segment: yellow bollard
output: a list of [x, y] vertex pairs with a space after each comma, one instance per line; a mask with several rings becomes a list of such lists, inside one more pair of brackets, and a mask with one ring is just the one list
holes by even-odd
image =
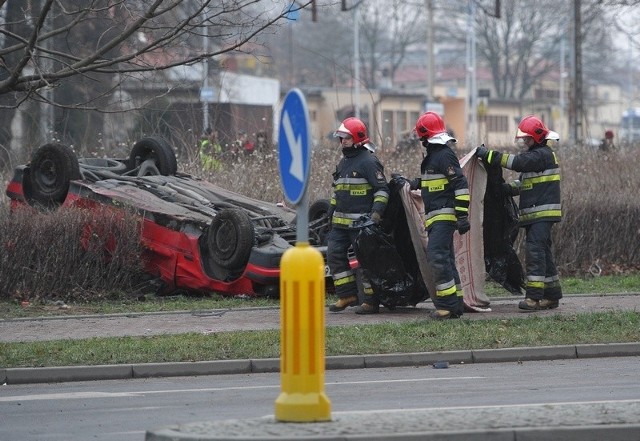
[[275, 419], [285, 422], [331, 421], [331, 403], [324, 391], [325, 349], [325, 323], [324, 308], [325, 298], [324, 263], [321, 253], [306, 242], [298, 242], [295, 247], [288, 249], [283, 255], [281, 261], [280, 288], [281, 350], [280, 361], [281, 383], [281, 392], [275, 402]]

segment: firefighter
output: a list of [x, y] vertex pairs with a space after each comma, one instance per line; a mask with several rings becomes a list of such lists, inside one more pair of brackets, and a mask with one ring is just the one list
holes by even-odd
[[199, 150], [199, 154], [203, 169], [207, 171], [219, 171], [222, 167], [220, 160], [222, 149], [218, 139], [218, 134], [217, 130], [213, 130], [209, 127], [207, 127], [200, 143]]
[[599, 149], [602, 151], [606, 151], [613, 150], [615, 147], [613, 140], [614, 136], [614, 134], [612, 130], [606, 130], [605, 132], [605, 136], [601, 141], [599, 145]]
[[331, 220], [331, 230], [328, 237], [327, 254], [327, 262], [332, 275], [336, 294], [340, 299], [329, 307], [330, 311], [339, 312], [351, 306], [357, 306], [356, 314], [375, 314], [379, 312], [379, 301], [368, 280], [362, 280], [364, 295], [363, 303], [358, 306], [358, 290], [356, 282], [356, 274], [349, 264], [348, 250], [354, 243], [359, 231], [358, 224], [363, 218], [370, 219], [378, 225], [381, 221], [389, 198], [389, 191], [382, 164], [371, 150], [366, 125], [359, 119], [352, 117], [344, 120], [334, 134], [340, 140], [343, 156], [333, 174], [333, 195], [330, 202], [329, 216]]
[[467, 180], [463, 173], [454, 150], [457, 140], [448, 134], [443, 118], [435, 112], [426, 112], [419, 117], [416, 123], [415, 131], [422, 144], [426, 149], [426, 155], [421, 164], [421, 177], [412, 183], [412, 188], [420, 187], [425, 211], [425, 225], [428, 235], [426, 254], [436, 285], [436, 290], [433, 302], [436, 309], [429, 315], [435, 319], [452, 319], [461, 317], [464, 311], [463, 292], [458, 271], [456, 267], [453, 240], [455, 230], [461, 235], [468, 232], [470, 228], [468, 217], [470, 195]]
[[519, 124], [516, 135], [516, 143], [527, 150], [518, 154], [507, 154], [487, 149], [484, 145], [477, 148], [476, 155], [488, 164], [501, 166], [521, 173], [519, 179], [509, 184], [505, 183], [505, 191], [512, 195], [519, 195], [519, 224], [526, 232], [525, 250], [526, 270], [525, 299], [518, 304], [519, 308], [525, 311], [534, 311], [558, 308], [562, 293], [559, 278], [552, 252], [552, 226], [561, 219], [560, 167], [556, 154], [547, 144], [547, 138], [550, 131], [538, 117], [531, 115], [523, 118]]

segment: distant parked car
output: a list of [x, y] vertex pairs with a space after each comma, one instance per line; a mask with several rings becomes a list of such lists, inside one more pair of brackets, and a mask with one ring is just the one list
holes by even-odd
[[[296, 242], [295, 210], [283, 206], [246, 197], [184, 173], [177, 172], [177, 163], [173, 148], [163, 138], [147, 137], [135, 143], [127, 159], [78, 158], [69, 147], [56, 143], [44, 144], [34, 154], [30, 163], [17, 167], [6, 191], [12, 207], [27, 206], [55, 211], [60, 206], [78, 207], [99, 212], [105, 207], [134, 209], [141, 221], [141, 236], [147, 271], [161, 281], [162, 292], [167, 293], [180, 289], [227, 294], [242, 294], [277, 297], [280, 271], [279, 266], [281, 255]], [[328, 201], [320, 200], [312, 204], [309, 211], [309, 243], [326, 254], [326, 235], [329, 226], [326, 215], [329, 205]], [[328, 269], [325, 274], [330, 283]]]

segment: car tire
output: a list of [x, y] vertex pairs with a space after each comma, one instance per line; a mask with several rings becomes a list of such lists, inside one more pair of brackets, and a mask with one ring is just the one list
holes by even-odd
[[213, 261], [221, 267], [232, 271], [244, 269], [248, 262], [253, 248], [255, 236], [253, 225], [249, 216], [243, 209], [224, 209], [216, 214], [207, 232], [207, 247]]
[[[128, 168], [132, 170], [141, 165], [145, 160], [154, 159], [155, 166], [161, 175], [166, 176], [175, 175], [177, 171], [177, 161], [174, 150], [163, 138], [153, 136], [144, 138], [134, 144], [130, 154]], [[138, 176], [149, 174], [144, 172]]]
[[78, 160], [75, 154], [68, 146], [57, 143], [50, 143], [42, 146], [36, 151], [32, 158], [29, 169], [29, 179], [30, 183], [28, 199], [32, 202], [47, 208], [54, 208], [61, 204], [66, 198], [71, 180], [80, 178], [80, 170]]
[[312, 203], [309, 209], [309, 221], [319, 219], [327, 215], [331, 207], [329, 199], [319, 199]]
[[[329, 212], [331, 207], [329, 199], [319, 199], [314, 202], [311, 205], [308, 212], [309, 222], [312, 222], [326, 217]], [[330, 221], [331, 220], [327, 219], [327, 225], [317, 230], [318, 240], [319, 238], [320, 245], [327, 246], [328, 234], [330, 230]]]

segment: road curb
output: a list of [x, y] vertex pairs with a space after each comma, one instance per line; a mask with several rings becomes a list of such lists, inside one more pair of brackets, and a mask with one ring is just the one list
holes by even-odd
[[[327, 370], [397, 367], [406, 366], [423, 366], [446, 361], [451, 365], [458, 364], [513, 362], [560, 359], [635, 356], [640, 356], [640, 342], [628, 343], [594, 344], [555, 346], [432, 352], [397, 354], [378, 354], [326, 357], [325, 364]], [[12, 368], [0, 369], [0, 382], [6, 384], [19, 384], [65, 382], [119, 379], [185, 376], [260, 373], [279, 372], [280, 359], [226, 360], [191, 362], [80, 366], [45, 367], [37, 368]]]

